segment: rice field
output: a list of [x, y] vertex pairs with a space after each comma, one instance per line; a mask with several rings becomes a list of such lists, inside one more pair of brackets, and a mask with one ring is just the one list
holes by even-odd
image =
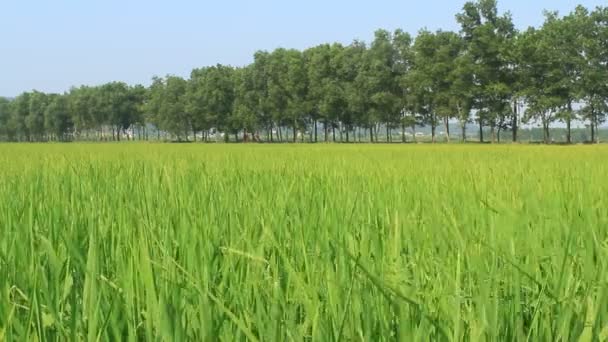
[[608, 339], [608, 146], [599, 146], [291, 145], [52, 144], [40, 145], [0, 144], [0, 341], [187, 341], [496, 341], [501, 340], [560, 341], [602, 341]]

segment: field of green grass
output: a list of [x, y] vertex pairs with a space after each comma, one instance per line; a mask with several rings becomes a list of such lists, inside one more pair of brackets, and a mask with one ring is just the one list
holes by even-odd
[[0, 144], [0, 341], [31, 341], [102, 340], [149, 341], [388, 341], [605, 340], [608, 336], [608, 146], [550, 147], [546, 146], [256, 145], [87, 144], [28, 145]]

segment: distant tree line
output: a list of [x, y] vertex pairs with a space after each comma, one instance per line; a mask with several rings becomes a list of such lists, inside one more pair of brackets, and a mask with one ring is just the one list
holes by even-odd
[[508, 131], [510, 140], [517, 141], [521, 123], [538, 122], [542, 125], [544, 143], [551, 141], [550, 126], [558, 121], [566, 126], [566, 142], [572, 142], [571, 125], [576, 121], [584, 121], [590, 129], [590, 141], [596, 142], [598, 126], [605, 121], [608, 110], [608, 8], [602, 6], [590, 11], [581, 5], [565, 16], [546, 11], [542, 27], [516, 31], [510, 13], [498, 13], [496, 0], [480, 0], [466, 3], [456, 18], [461, 27], [460, 32], [421, 30], [416, 38], [401, 30], [391, 32], [379, 29], [370, 45], [358, 40], [346, 46], [337, 43], [320, 45], [303, 51], [279, 48], [271, 52], [260, 51], [255, 54], [253, 63], [242, 68], [220, 65], [192, 70], [189, 80], [174, 76], [155, 77], [149, 87], [133, 86], [118, 82], [92, 87], [82, 86], [61, 94], [47, 94], [36, 91], [26, 92], [11, 100], [0, 98], [0, 139], [12, 141], [43, 141], [147, 139], [153, 134], [174, 140], [209, 140], [221, 133], [222, 138], [249, 141], [361, 141], [378, 142], [386, 129], [385, 142], [394, 139], [394, 131], [401, 132], [396, 140], [406, 141], [418, 127], [429, 127], [432, 141], [438, 140], [437, 128], [444, 129], [441, 139], [450, 140], [450, 123], [458, 122], [460, 138], [465, 139], [467, 127], [476, 124], [480, 141], [499, 141]]

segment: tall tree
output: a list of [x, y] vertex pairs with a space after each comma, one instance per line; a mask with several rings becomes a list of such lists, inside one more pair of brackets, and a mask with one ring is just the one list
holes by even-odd
[[585, 21], [585, 13], [584, 9], [579, 7], [575, 12], [576, 22], [583, 22], [581, 31], [582, 53], [585, 57], [585, 61], [581, 69], [581, 97], [584, 102], [584, 107], [582, 111], [583, 118], [589, 122], [591, 130], [591, 142], [598, 142], [597, 131], [600, 124], [605, 121], [608, 110], [608, 67], [608, 7], [599, 7], [589, 14]]
[[18, 140], [23, 141], [30, 141], [31, 134], [27, 123], [27, 119], [29, 115], [30, 111], [30, 99], [32, 94], [29, 92], [24, 92], [18, 96], [12, 101], [11, 106], [11, 113], [10, 118], [8, 124], [10, 130], [14, 132]]
[[44, 114], [48, 101], [48, 96], [44, 93], [38, 91], [34, 91], [29, 95], [28, 111], [27, 115], [25, 119], [25, 123], [32, 140], [40, 141], [44, 140]]
[[3, 139], [9, 140], [9, 141], [14, 139], [14, 134], [9, 127], [9, 123], [11, 114], [11, 101], [3, 97], [0, 97], [0, 140]]
[[463, 76], [456, 73], [462, 45], [460, 38], [454, 32], [439, 31], [435, 33], [425, 30], [419, 33], [414, 44], [414, 55], [412, 69], [407, 77], [406, 82], [409, 86], [409, 100], [414, 104], [414, 110], [422, 116], [423, 122], [431, 126], [432, 141], [436, 142], [436, 128], [442, 120], [446, 128], [446, 132], [449, 140], [449, 121], [458, 111], [458, 106], [462, 111], [467, 104], [455, 98], [459, 95], [454, 85], [457, 81], [464, 85]]
[[399, 99], [402, 93], [397, 75], [398, 67], [398, 55], [393, 44], [393, 38], [390, 32], [383, 30], [379, 30], [375, 32], [375, 37], [368, 51], [368, 58], [367, 79], [371, 92], [371, 105], [372, 114], [377, 118], [385, 125], [387, 143], [391, 140], [390, 129], [399, 124], [401, 108]]
[[325, 140], [327, 142], [328, 134], [328, 128], [331, 123], [330, 115], [333, 109], [325, 104], [332, 103], [327, 98], [334, 92], [329, 89], [333, 87], [336, 77], [332, 65], [332, 47], [328, 44], [323, 44], [304, 51], [304, 57], [306, 62], [308, 83], [309, 88], [308, 95], [308, 100], [310, 104], [310, 115], [314, 132], [314, 141], [318, 142], [318, 132], [317, 128], [319, 120], [324, 124]]
[[511, 43], [516, 33], [510, 13], [498, 14], [496, 0], [478, 0], [474, 2], [467, 2], [464, 6], [462, 12], [455, 17], [461, 26], [461, 33], [467, 45], [467, 49], [474, 64], [475, 106], [477, 110], [478, 122], [480, 126], [480, 141], [483, 141], [483, 125], [489, 125], [492, 132], [492, 140], [495, 140], [495, 131], [502, 128], [510, 121], [506, 116], [508, 115], [513, 92], [509, 85], [511, 73], [509, 62], [509, 52], [512, 47]]
[[179, 141], [188, 140], [188, 136], [192, 126], [191, 117], [186, 111], [185, 98], [187, 83], [183, 78], [175, 76], [168, 76], [164, 78], [154, 78], [146, 104], [145, 108], [148, 113], [150, 121], [155, 124], [158, 128], [171, 134]]
[[252, 65], [235, 70], [234, 81], [234, 96], [233, 121], [232, 126], [242, 128], [245, 142], [249, 140], [249, 133], [254, 141], [259, 140], [259, 131], [260, 125], [258, 118], [262, 115], [263, 111], [260, 105], [259, 95], [256, 83], [254, 67]]
[[557, 117], [566, 124], [567, 131], [566, 138], [567, 143], [571, 143], [571, 123], [576, 117], [573, 108], [573, 104], [579, 100], [581, 84], [580, 83], [584, 60], [583, 47], [581, 43], [585, 30], [585, 26], [588, 21], [588, 14], [586, 9], [580, 6], [573, 12], [564, 18], [558, 18], [557, 13], [546, 13], [546, 21], [541, 29], [544, 33], [544, 37], [547, 41], [545, 47], [549, 49], [548, 62], [552, 64], [551, 74], [554, 75], [555, 87], [552, 87], [556, 97], [560, 99], [558, 106]]
[[125, 130], [131, 127], [135, 120], [135, 116], [138, 110], [136, 101], [132, 96], [130, 87], [122, 82], [114, 82], [103, 85], [99, 88], [98, 92], [100, 99], [100, 103], [105, 123], [110, 124], [112, 131], [112, 139], [120, 140]]
[[69, 105], [67, 96], [63, 95], [53, 94], [49, 96], [49, 101], [44, 113], [44, 122], [45, 130], [52, 140], [64, 141], [67, 140], [67, 135], [71, 130], [73, 126], [70, 116]]
[[527, 58], [522, 66], [523, 74], [526, 79], [523, 90], [527, 103], [526, 115], [524, 121], [536, 120], [541, 122], [543, 130], [543, 140], [547, 143], [551, 141], [549, 128], [551, 123], [557, 120], [557, 111], [561, 103], [561, 99], [559, 96], [559, 76], [552, 71], [559, 67], [557, 58], [552, 57], [551, 39], [548, 39], [547, 31], [531, 28], [522, 34], [520, 47]]

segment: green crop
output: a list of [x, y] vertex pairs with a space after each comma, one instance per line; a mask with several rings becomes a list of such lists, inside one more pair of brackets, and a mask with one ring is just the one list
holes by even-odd
[[0, 145], [0, 340], [227, 341], [389, 341], [606, 340], [608, 333], [608, 148], [601, 146], [455, 146], [341, 145], [277, 146], [116, 144], [24, 145]]

